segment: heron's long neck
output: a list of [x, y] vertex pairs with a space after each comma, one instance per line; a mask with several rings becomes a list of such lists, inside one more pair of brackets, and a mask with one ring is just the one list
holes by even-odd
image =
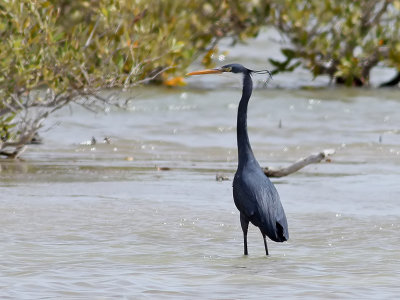
[[240, 101], [238, 109], [237, 122], [237, 138], [238, 152], [239, 168], [247, 162], [252, 159], [254, 159], [254, 157], [249, 140], [247, 130], [247, 109], [249, 100], [252, 93], [252, 80], [250, 74], [244, 74], [243, 79], [243, 86], [242, 97]]

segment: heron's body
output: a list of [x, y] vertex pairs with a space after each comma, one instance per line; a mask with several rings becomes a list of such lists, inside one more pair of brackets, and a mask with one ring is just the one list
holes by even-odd
[[235, 204], [240, 212], [240, 219], [243, 232], [244, 242], [244, 254], [248, 255], [247, 244], [247, 234], [249, 222], [259, 228], [264, 239], [265, 252], [268, 256], [268, 250], [266, 240], [266, 236], [276, 242], [282, 242], [288, 240], [289, 236], [286, 217], [277, 190], [268, 178], [263, 172], [252, 151], [247, 132], [247, 109], [249, 100], [253, 89], [251, 75], [252, 71], [238, 64], [230, 64], [217, 69], [188, 73], [191, 75], [228, 72], [239, 73], [243, 73], [243, 86], [242, 97], [239, 104], [237, 120], [238, 168], [235, 175], [233, 183], [233, 196]]

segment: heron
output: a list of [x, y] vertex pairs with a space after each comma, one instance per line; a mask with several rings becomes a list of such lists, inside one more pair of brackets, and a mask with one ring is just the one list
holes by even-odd
[[277, 191], [274, 185], [264, 173], [253, 153], [249, 140], [247, 129], [247, 113], [248, 103], [252, 93], [253, 88], [252, 73], [270, 74], [268, 70], [257, 71], [251, 70], [240, 64], [228, 64], [218, 68], [201, 70], [188, 73], [187, 75], [219, 74], [227, 72], [236, 73], [242, 73], [243, 79], [242, 96], [239, 103], [237, 117], [237, 136], [238, 158], [238, 165], [233, 182], [233, 196], [235, 205], [240, 213], [240, 222], [243, 233], [244, 249], [244, 255], [248, 255], [247, 239], [248, 227], [250, 222], [260, 229], [263, 238], [266, 255], [269, 255], [266, 237], [276, 242], [283, 242], [289, 240], [288, 226], [286, 216]]

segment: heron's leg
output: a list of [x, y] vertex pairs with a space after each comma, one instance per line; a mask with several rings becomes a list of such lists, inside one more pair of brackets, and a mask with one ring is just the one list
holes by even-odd
[[240, 212], [240, 217], [241, 225], [243, 233], [244, 243], [244, 255], [248, 255], [247, 240], [247, 236], [249, 221], [246, 217], [246, 216], [241, 213]]
[[266, 235], [265, 234], [261, 232], [263, 237], [264, 243], [266, 253], [267, 257], [269, 255], [268, 250], [266, 238]]

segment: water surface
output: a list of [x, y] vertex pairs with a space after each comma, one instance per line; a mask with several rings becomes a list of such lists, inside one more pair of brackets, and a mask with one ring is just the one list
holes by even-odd
[[[73, 114], [60, 112], [46, 122], [43, 145], [31, 146], [19, 162], [1, 161], [0, 184], [0, 298], [117, 298], [154, 299], [166, 298], [259, 299], [269, 297], [302, 298], [396, 298], [400, 292], [400, 217], [398, 184], [400, 172], [400, 102], [395, 91], [333, 89], [301, 90], [261, 89], [255, 91], [249, 107], [249, 135], [255, 154], [263, 166], [283, 166], [303, 156], [329, 148], [337, 150], [331, 162], [312, 165], [290, 176], [274, 180], [287, 214], [291, 239], [284, 244], [269, 241], [270, 257], [265, 257], [261, 235], [254, 226], [249, 229], [249, 256], [244, 258], [239, 216], [232, 199], [231, 181], [216, 182], [215, 175], [220, 174], [233, 178], [237, 162], [235, 124], [240, 85], [235, 77], [227, 77], [221, 88], [212, 90], [199, 88], [196, 82], [181, 90], [155, 88], [121, 92], [119, 98], [134, 96], [129, 111], [113, 111], [96, 115], [73, 106]], [[111, 144], [102, 143], [105, 136], [111, 137]], [[87, 145], [93, 135], [98, 144]]]

